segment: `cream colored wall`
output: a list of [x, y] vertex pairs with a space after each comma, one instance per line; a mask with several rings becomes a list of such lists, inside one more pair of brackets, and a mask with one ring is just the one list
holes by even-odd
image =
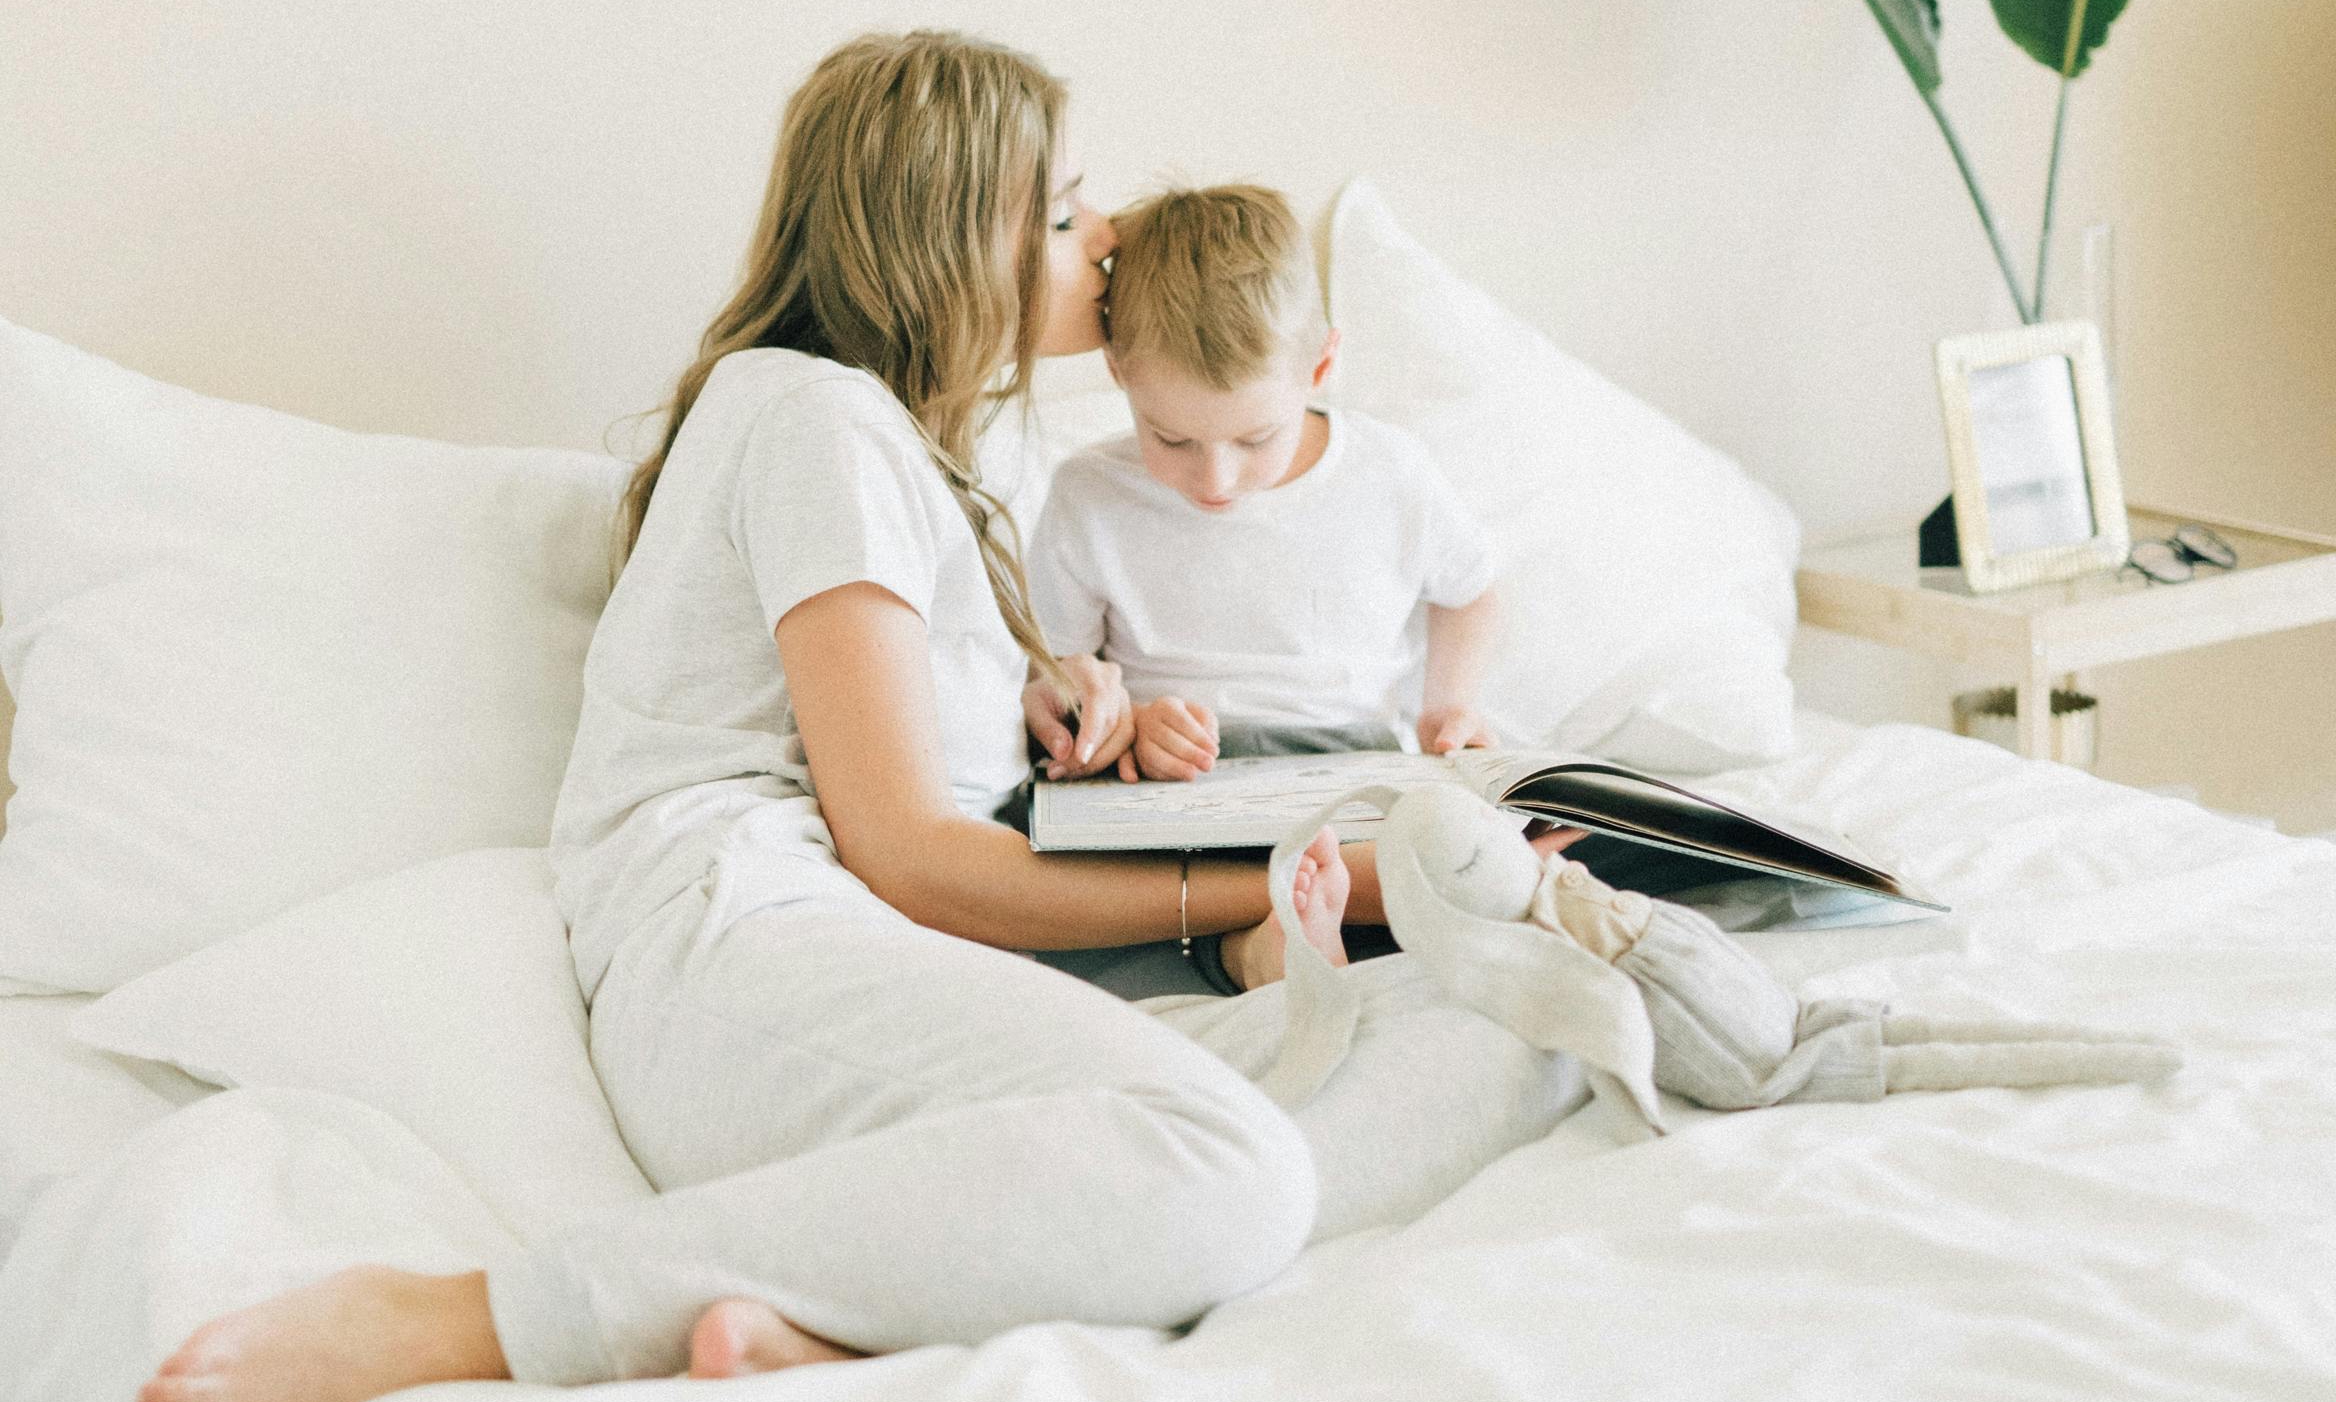
[[[2168, 506], [2336, 534], [2336, 89], [2325, 78], [2336, 58], [2336, 7], [2307, 0], [2242, 0], [2209, 6], [2134, 4], [2077, 91], [2054, 286], [2076, 294], [2081, 225], [2111, 220], [2118, 246], [2119, 453], [2129, 495]], [[2129, 783], [2194, 787], [2209, 804], [2274, 817], [2290, 832], [2336, 830], [2336, 626], [2322, 626], [2105, 670], [2084, 680], [2103, 700], [2101, 770]], [[1795, 671], [1811, 699], [1845, 713], [1946, 723], [1945, 692], [1990, 680], [1900, 661], [1884, 651], [1806, 633]], [[2000, 182], [1999, 209], [2028, 231], [2017, 256], [2031, 259], [2037, 185]], [[2023, 115], [2019, 143], [1999, 142], [1981, 161], [1991, 177], [2047, 131]], [[1947, 23], [1987, 16], [1948, 0]]]
[[[1937, 137], [1862, 7], [1834, 0], [1719, 7], [1687, 0], [1493, 0], [1442, 7], [1207, 0], [1127, 11], [1046, 0], [959, 5], [504, 0], [500, 4], [85, 0], [0, 9], [0, 312], [163, 377], [355, 426], [488, 441], [593, 444], [660, 398], [725, 289], [751, 220], [779, 100], [820, 51], [868, 25], [961, 24], [1034, 49], [1074, 84], [1078, 142], [1106, 202], [1158, 175], [1267, 178], [1317, 202], [1352, 172], [1370, 172], [1421, 236], [1580, 354], [1679, 417], [1784, 492], [1817, 537], [1921, 511], [1944, 481], [1927, 347], [1936, 336], [2004, 324], [2010, 311]], [[2078, 96], [2064, 226], [2114, 216], [2125, 257], [2131, 477], [2182, 501], [2336, 528], [2327, 409], [2331, 375], [2327, 56], [2336, 16], [2304, 0], [2231, 0], [2213, 7], [2138, 4]], [[2112, 773], [2199, 776], [2216, 798], [2307, 806], [2336, 783], [2336, 751], [2311, 735], [2336, 642], [2263, 649], [2268, 680], [2206, 692], [2183, 661], [2108, 681]], [[2012, 227], [2029, 229], [2052, 86], [1995, 35], [1983, 0], [1944, 0], [1950, 101]], [[1884, 656], [1882, 674], [1803, 666], [1811, 695], [1867, 714], [1930, 713], [1923, 672]], [[2190, 739], [2200, 707], [2239, 716], [2309, 760], [2271, 766]]]
[[[2113, 152], [2104, 193], [2127, 247], [2123, 451], [2133, 492], [2159, 501], [2336, 534], [2336, 83], [2336, 8], [2319, 0], [2250, 0], [2243, 4], [2134, 6], [2131, 59], [2102, 141]], [[2109, 721], [2103, 759], [2112, 774], [2138, 782], [2197, 782], [2208, 799], [2275, 815], [2289, 831], [2336, 831], [2336, 625], [2113, 670], [2099, 679]]]

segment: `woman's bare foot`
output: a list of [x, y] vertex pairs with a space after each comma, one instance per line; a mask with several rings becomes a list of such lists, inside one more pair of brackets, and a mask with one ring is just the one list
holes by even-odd
[[451, 1276], [422, 1275], [376, 1265], [347, 1270], [203, 1325], [169, 1357], [138, 1395], [138, 1402], [359, 1402], [432, 1381], [508, 1378], [508, 1367], [492, 1324], [483, 1272]]
[[703, 1379], [731, 1378], [807, 1364], [848, 1360], [865, 1356], [811, 1335], [788, 1322], [767, 1304], [736, 1298], [718, 1303], [705, 1310], [691, 1333], [688, 1377]]
[[[1351, 874], [1344, 861], [1334, 831], [1327, 827], [1319, 831], [1299, 859], [1293, 878], [1293, 896], [1303, 937], [1337, 968], [1349, 962], [1340, 931], [1351, 886]], [[1271, 916], [1254, 928], [1226, 936], [1220, 951], [1228, 968], [1244, 988], [1256, 988], [1283, 978], [1285, 951], [1279, 919]]]

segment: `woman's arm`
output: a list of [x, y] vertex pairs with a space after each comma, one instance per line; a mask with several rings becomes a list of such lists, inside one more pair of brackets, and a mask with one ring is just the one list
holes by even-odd
[[1428, 607], [1426, 674], [1418, 736], [1422, 751], [1433, 754], [1494, 743], [1494, 736], [1475, 708], [1498, 634], [1499, 601], [1496, 588], [1489, 587], [1473, 601], [1459, 608]]
[[[999, 824], [967, 817], [952, 802], [940, 746], [925, 624], [909, 605], [879, 586], [859, 582], [815, 595], [781, 617], [774, 633], [824, 818], [844, 864], [881, 898], [920, 924], [1002, 948], [1100, 948], [1177, 937], [1180, 862], [1174, 858], [1035, 854], [1023, 836]], [[1195, 858], [1191, 865], [1188, 920], [1192, 934], [1242, 930], [1261, 922], [1269, 912], [1262, 862]], [[1367, 849], [1344, 849], [1355, 878], [1348, 918], [1369, 923], [1382, 915]]]

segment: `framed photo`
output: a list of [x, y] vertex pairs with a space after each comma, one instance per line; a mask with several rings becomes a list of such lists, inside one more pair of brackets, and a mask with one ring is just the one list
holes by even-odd
[[1961, 566], [1973, 592], [1989, 592], [2119, 568], [2128, 556], [2129, 529], [2112, 437], [2107, 387], [2098, 330], [2088, 322], [2057, 322], [1940, 340], [1936, 357]]

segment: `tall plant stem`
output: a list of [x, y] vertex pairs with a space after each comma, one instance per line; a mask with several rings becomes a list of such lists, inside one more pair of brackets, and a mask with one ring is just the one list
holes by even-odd
[[2088, 0], [2071, 0], [2069, 20], [2060, 72], [2060, 82], [2041, 220], [2041, 228], [2032, 306], [2036, 319], [2043, 315], [2048, 260], [2069, 90], [2075, 72]]
[[2046, 286], [2046, 274], [2053, 229], [2055, 202], [2067, 103], [2071, 79], [2065, 75], [2061, 78], [2043, 203], [2032, 307], [2037, 318], [2043, 315]]
[[2034, 323], [2036, 316], [2025, 299], [1990, 210], [1966, 155], [1946, 115], [1931, 91], [1917, 89], [1932, 114], [1944, 138], [1981, 221], [2016, 311], [2024, 325]]

